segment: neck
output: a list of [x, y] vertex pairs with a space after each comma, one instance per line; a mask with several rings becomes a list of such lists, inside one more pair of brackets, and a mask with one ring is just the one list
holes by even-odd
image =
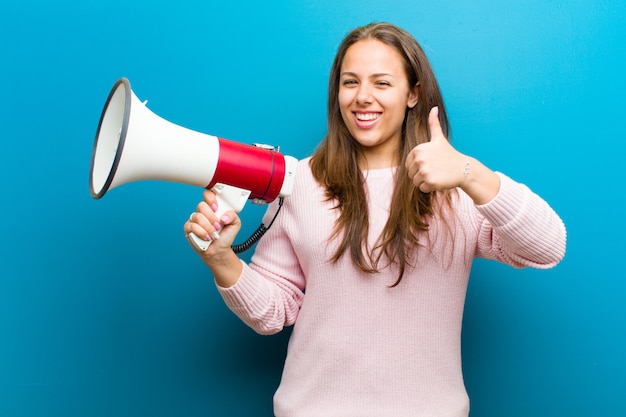
[[389, 168], [398, 166], [399, 162], [397, 157], [393, 157], [378, 155], [362, 155], [359, 159], [359, 167], [362, 171]]

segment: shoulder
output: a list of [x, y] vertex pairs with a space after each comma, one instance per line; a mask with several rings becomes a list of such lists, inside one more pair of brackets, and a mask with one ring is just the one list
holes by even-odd
[[304, 206], [317, 207], [321, 204], [326, 204], [328, 201], [327, 192], [325, 186], [318, 182], [314, 175], [310, 164], [311, 158], [307, 157], [299, 161], [296, 171], [296, 176], [294, 182], [293, 192], [291, 198], [291, 204], [296, 205], [300, 207]]
[[311, 164], [310, 166], [311, 161], [311, 157], [310, 156], [299, 160], [297, 166], [297, 173], [300, 174], [304, 171], [304, 172], [310, 174], [308, 175], [312, 175], [311, 172]]
[[310, 162], [312, 157], [309, 157], [299, 160], [296, 169], [295, 186], [294, 193], [297, 189], [306, 188], [310, 190], [310, 187], [321, 187], [314, 177], [312, 172]]

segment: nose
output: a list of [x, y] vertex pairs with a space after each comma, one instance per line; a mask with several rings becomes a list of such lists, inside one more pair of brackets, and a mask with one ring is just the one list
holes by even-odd
[[373, 100], [372, 95], [372, 91], [371, 86], [367, 83], [361, 83], [359, 86], [356, 97], [356, 100], [357, 104], [361, 105], [366, 104], [370, 104]]

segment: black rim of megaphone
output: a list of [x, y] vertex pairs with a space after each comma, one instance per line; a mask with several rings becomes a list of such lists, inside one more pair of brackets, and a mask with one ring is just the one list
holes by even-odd
[[[125, 78], [120, 78], [114, 85], [108, 96], [101, 114], [95, 138], [92, 154], [90, 176], [90, 189], [92, 197], [99, 200], [108, 190], [112, 182], [118, 167], [122, 153], [127, 132], [129, 120], [131, 103], [131, 90], [129, 80]], [[125, 91], [124, 116], [122, 122], [118, 144], [115, 156], [107, 178], [101, 190], [97, 193], [93, 188], [93, 172], [95, 165], [95, 161], [97, 152], [98, 142], [103, 121], [109, 105], [120, 84], [124, 84]]]

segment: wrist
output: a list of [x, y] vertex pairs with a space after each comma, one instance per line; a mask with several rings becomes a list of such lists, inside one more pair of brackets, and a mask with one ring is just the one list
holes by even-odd
[[243, 267], [240, 260], [234, 251], [230, 248], [209, 255], [207, 254], [202, 257], [205, 263], [211, 270], [218, 285], [225, 288], [234, 285], [238, 280], [242, 272]]
[[487, 203], [495, 197], [499, 191], [500, 185], [500, 178], [496, 173], [473, 158], [470, 158], [462, 167], [463, 178], [459, 187], [478, 205], [482, 205]]
[[227, 248], [221, 249], [213, 248], [215, 250], [211, 252], [211, 247], [201, 255], [204, 261], [211, 269], [227, 267], [233, 264], [234, 260], [238, 260], [237, 256], [232, 249], [231, 247]]
[[462, 188], [466, 181], [468, 176], [469, 176], [471, 169], [471, 163], [469, 160], [464, 163], [462, 173], [463, 177], [459, 186], [460, 187]]

